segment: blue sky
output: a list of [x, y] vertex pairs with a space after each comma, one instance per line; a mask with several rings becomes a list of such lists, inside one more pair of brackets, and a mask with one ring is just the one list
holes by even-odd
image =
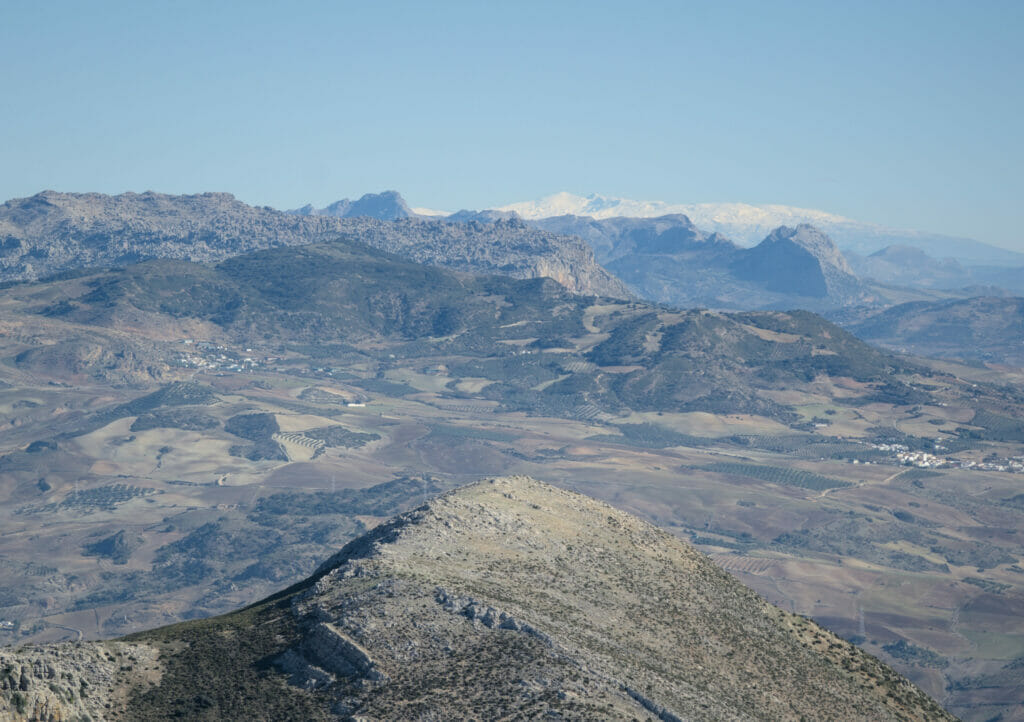
[[4, 78], [0, 107], [0, 198], [26, 196], [43, 189], [110, 192], [156, 190], [175, 193], [226, 190], [251, 203], [287, 208], [395, 187], [414, 205], [446, 209], [479, 208], [539, 197], [560, 190], [679, 202], [736, 201], [813, 207], [870, 222], [964, 235], [1024, 251], [1021, 211], [1024, 197], [1024, 2], [602, 2], [583, 2], [289, 2], [7, 2], [0, 11], [0, 62]]

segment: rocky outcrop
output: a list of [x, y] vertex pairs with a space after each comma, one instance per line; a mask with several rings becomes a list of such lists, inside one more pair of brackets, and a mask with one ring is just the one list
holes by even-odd
[[101, 721], [122, 697], [122, 691], [135, 684], [144, 684], [147, 677], [154, 681], [160, 677], [156, 650], [144, 645], [116, 643], [66, 644], [24, 649], [16, 653], [0, 650], [0, 722], [70, 722], [88, 719]]
[[[834, 713], [856, 719], [944, 719], [941, 709], [907, 682], [853, 646], [804, 619], [772, 607], [677, 539], [610, 506], [521, 477], [490, 480], [456, 490], [397, 518], [353, 542], [322, 566], [314, 582], [291, 603], [292, 613], [305, 632], [283, 661], [305, 660], [307, 671], [292, 678], [310, 688], [316, 687], [316, 669], [329, 670], [336, 682], [320, 688], [335, 708], [368, 719], [424, 716], [497, 718], [524, 709], [532, 717], [555, 711], [568, 718], [698, 719], [816, 717], [818, 700], [828, 696]], [[876, 686], [893, 691], [892, 695], [876, 694]]]
[[489, 605], [470, 596], [457, 596], [438, 586], [436, 592], [435, 599], [445, 610], [465, 617], [473, 622], [477, 622], [490, 629], [496, 628], [521, 632], [535, 637], [548, 644], [553, 644], [551, 638], [535, 629], [532, 625], [518, 619], [508, 612]]

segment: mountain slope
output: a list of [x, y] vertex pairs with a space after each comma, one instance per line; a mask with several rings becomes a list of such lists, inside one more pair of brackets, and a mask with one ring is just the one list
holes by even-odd
[[[698, 311], [670, 311], [639, 303], [575, 297], [551, 280], [468, 276], [395, 258], [359, 244], [338, 241], [293, 248], [269, 249], [229, 259], [214, 267], [178, 261], [150, 261], [110, 272], [20, 289], [10, 303], [27, 302], [27, 311], [36, 318], [69, 325], [76, 338], [110, 330], [164, 329], [179, 324], [213, 324], [213, 337], [241, 346], [272, 345], [278, 355], [307, 352], [312, 343], [322, 361], [344, 358], [358, 348], [370, 358], [386, 348], [392, 358], [442, 357], [452, 373], [492, 381], [478, 392], [504, 409], [559, 416], [632, 410], [760, 414], [789, 423], [797, 418], [790, 408], [773, 400], [773, 390], [820, 375], [847, 376], [866, 383], [887, 383], [910, 366], [875, 349], [811, 313], [724, 314]], [[12, 361], [25, 372], [59, 368], [64, 357], [83, 357], [75, 370], [105, 378], [114, 370], [119, 378], [131, 371], [79, 352], [77, 340], [68, 347], [50, 342], [22, 350]], [[138, 371], [170, 362], [167, 352], [157, 357], [135, 346], [118, 357]]]
[[592, 250], [579, 239], [531, 228], [517, 218], [485, 222], [449, 223], [444, 221], [410, 218], [384, 224], [363, 217], [345, 220], [345, 228], [339, 229], [338, 238], [361, 243], [423, 263], [446, 266], [460, 270], [522, 278], [548, 277], [555, 280], [574, 293], [624, 298], [632, 295], [620, 280], [597, 264]]
[[980, 359], [1024, 367], [1024, 297], [978, 297], [968, 299], [937, 302], [913, 302], [892, 307], [851, 325], [848, 329], [859, 337], [885, 347], [935, 357]]
[[[531, 229], [522, 224], [453, 224], [409, 218], [394, 222], [367, 217], [337, 218], [326, 215], [300, 215], [247, 205], [224, 193], [176, 196], [153, 193], [115, 195], [56, 193], [48, 190], [30, 198], [12, 200], [0, 206], [0, 281], [30, 280], [85, 268], [107, 268], [156, 257], [211, 262], [261, 249], [308, 244], [342, 238], [360, 242], [422, 262], [477, 273], [493, 273], [521, 278], [551, 276], [575, 292], [594, 295], [629, 296], [623, 285], [597, 264], [588, 246], [576, 239]], [[395, 199], [365, 198], [352, 204], [355, 213], [379, 211]]]
[[722, 235], [705, 233], [696, 227], [685, 215], [671, 214], [652, 218], [618, 217], [599, 219], [584, 216], [566, 215], [541, 219], [531, 222], [536, 226], [556, 233], [580, 236], [590, 244], [601, 263], [609, 263], [634, 253], [661, 254], [677, 254], [693, 251], [717, 250], [720, 254], [736, 252], [736, 246]]
[[1019, 295], [1024, 292], [1024, 269], [1005, 266], [964, 265], [952, 258], [937, 259], [912, 246], [893, 245], [866, 256], [848, 252], [847, 257], [856, 275], [886, 284], [923, 289], [962, 289], [987, 285]]
[[[110, 717], [146, 718], [247, 719], [266, 712], [252, 702], [276, 696], [274, 719], [317, 719], [327, 712], [362, 719], [465, 718], [659, 719], [818, 718], [929, 720], [952, 719], [918, 689], [873, 658], [807, 620], [772, 607], [682, 541], [608, 505], [521, 477], [490, 480], [461, 488], [382, 525], [343, 548], [308, 581], [239, 614], [165, 628], [92, 649], [113, 649], [151, 670], [154, 648], [161, 649], [157, 673], [145, 684], [130, 664], [98, 674], [87, 667], [74, 670], [111, 708]], [[52, 713], [65, 702], [44, 687], [48, 666], [63, 672], [63, 659], [52, 651], [36, 649], [22, 689], [0, 692], [9, 707], [16, 692], [24, 703], [45, 697]], [[26, 658], [7, 655], [8, 669]], [[105, 709], [88, 702], [102, 720]]]

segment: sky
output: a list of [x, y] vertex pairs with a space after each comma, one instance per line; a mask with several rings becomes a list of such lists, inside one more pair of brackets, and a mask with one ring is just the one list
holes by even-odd
[[137, 2], [11, 0], [0, 7], [0, 199], [29, 196], [41, 190], [187, 193], [225, 190], [252, 204], [291, 208], [396, 188], [414, 206], [451, 210], [491, 207], [565, 191], [680, 203], [715, 202], [775, 203], [823, 210], [863, 221], [969, 237], [1023, 251], [1024, 147], [1024, 3], [987, 1], [729, 2], [371, 2]]

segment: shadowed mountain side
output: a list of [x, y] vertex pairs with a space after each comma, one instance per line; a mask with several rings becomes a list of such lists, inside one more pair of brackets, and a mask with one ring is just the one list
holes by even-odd
[[732, 265], [735, 277], [756, 283], [770, 291], [837, 301], [845, 305], [863, 293], [863, 288], [838, 249], [830, 239], [812, 226], [800, 225], [795, 228], [781, 227], [775, 230], [758, 245], [741, 253]]
[[593, 247], [598, 258], [642, 298], [678, 306], [746, 309], [765, 308], [801, 308], [815, 311], [879, 301], [855, 275], [844, 257], [828, 237], [810, 225], [777, 228], [754, 248], [741, 248], [719, 234], [702, 232], [684, 215], [677, 214], [651, 218], [611, 218], [600, 220], [586, 217], [562, 216], [531, 222], [535, 225], [558, 233], [579, 235]]
[[[808, 620], [773, 607], [686, 544], [647, 523], [600, 502], [522, 477], [509, 477], [463, 487], [396, 518], [347, 545], [309, 580], [239, 613], [155, 630], [111, 643], [92, 643], [74, 653], [96, 663], [70, 663], [67, 648], [38, 648], [3, 656], [8, 669], [19, 668], [19, 689], [0, 692], [9, 709], [16, 693], [23, 705], [45, 706], [50, 715], [87, 712], [97, 719], [251, 719], [257, 710], [276, 719], [324, 719], [330, 714], [351, 719], [534, 719], [546, 715], [566, 719], [720, 720], [742, 718], [784, 719], [951, 720], [933, 700], [882, 663]], [[139, 664], [109, 665], [116, 653]], [[90, 694], [65, 694], [68, 680]], [[50, 668], [60, 684], [45, 684]]]
[[[564, 215], [526, 221], [531, 225], [561, 234], [581, 236], [594, 250], [597, 258], [645, 298], [681, 306], [704, 306], [722, 308], [804, 308], [823, 311], [853, 304], [891, 305], [911, 300], [933, 300], [938, 298], [1024, 293], [1024, 268], [1018, 268], [1024, 256], [1006, 251], [1007, 263], [1001, 266], [962, 262], [947, 257], [939, 261], [913, 245], [890, 246], [865, 256], [848, 249], [841, 253], [828, 238], [834, 238], [826, 226], [799, 226], [773, 229], [756, 247], [741, 247], [717, 232], [709, 232], [694, 224], [688, 216], [677, 213], [654, 217], [593, 217]], [[485, 211], [474, 215], [464, 212], [448, 217], [452, 220], [515, 214], [511, 211]], [[915, 294], [910, 289], [934, 293]]]
[[706, 233], [695, 226], [686, 215], [672, 214], [654, 218], [613, 217], [599, 220], [591, 217], [567, 215], [528, 221], [532, 225], [559, 234], [576, 235], [584, 239], [594, 250], [599, 262], [606, 264], [634, 254], [645, 255], [660, 255], [701, 254], [693, 257], [705, 260], [718, 257], [731, 257], [741, 249], [718, 233]]
[[[0, 281], [37, 279], [87, 268], [107, 268], [154, 258], [168, 258], [210, 262], [262, 249], [344, 239], [354, 240], [422, 262], [471, 272], [501, 274], [519, 278], [552, 277], [575, 293], [624, 297], [630, 295], [623, 285], [595, 262], [592, 252], [581, 240], [527, 228], [523, 223], [453, 225], [445, 222], [409, 218], [394, 222], [367, 217], [337, 218], [326, 215], [301, 215], [246, 205], [227, 193], [174, 196], [150, 192], [112, 196], [94, 193], [76, 194], [45, 191], [29, 198], [11, 200], [0, 206]], [[364, 198], [352, 205], [370, 213], [379, 203]]]

